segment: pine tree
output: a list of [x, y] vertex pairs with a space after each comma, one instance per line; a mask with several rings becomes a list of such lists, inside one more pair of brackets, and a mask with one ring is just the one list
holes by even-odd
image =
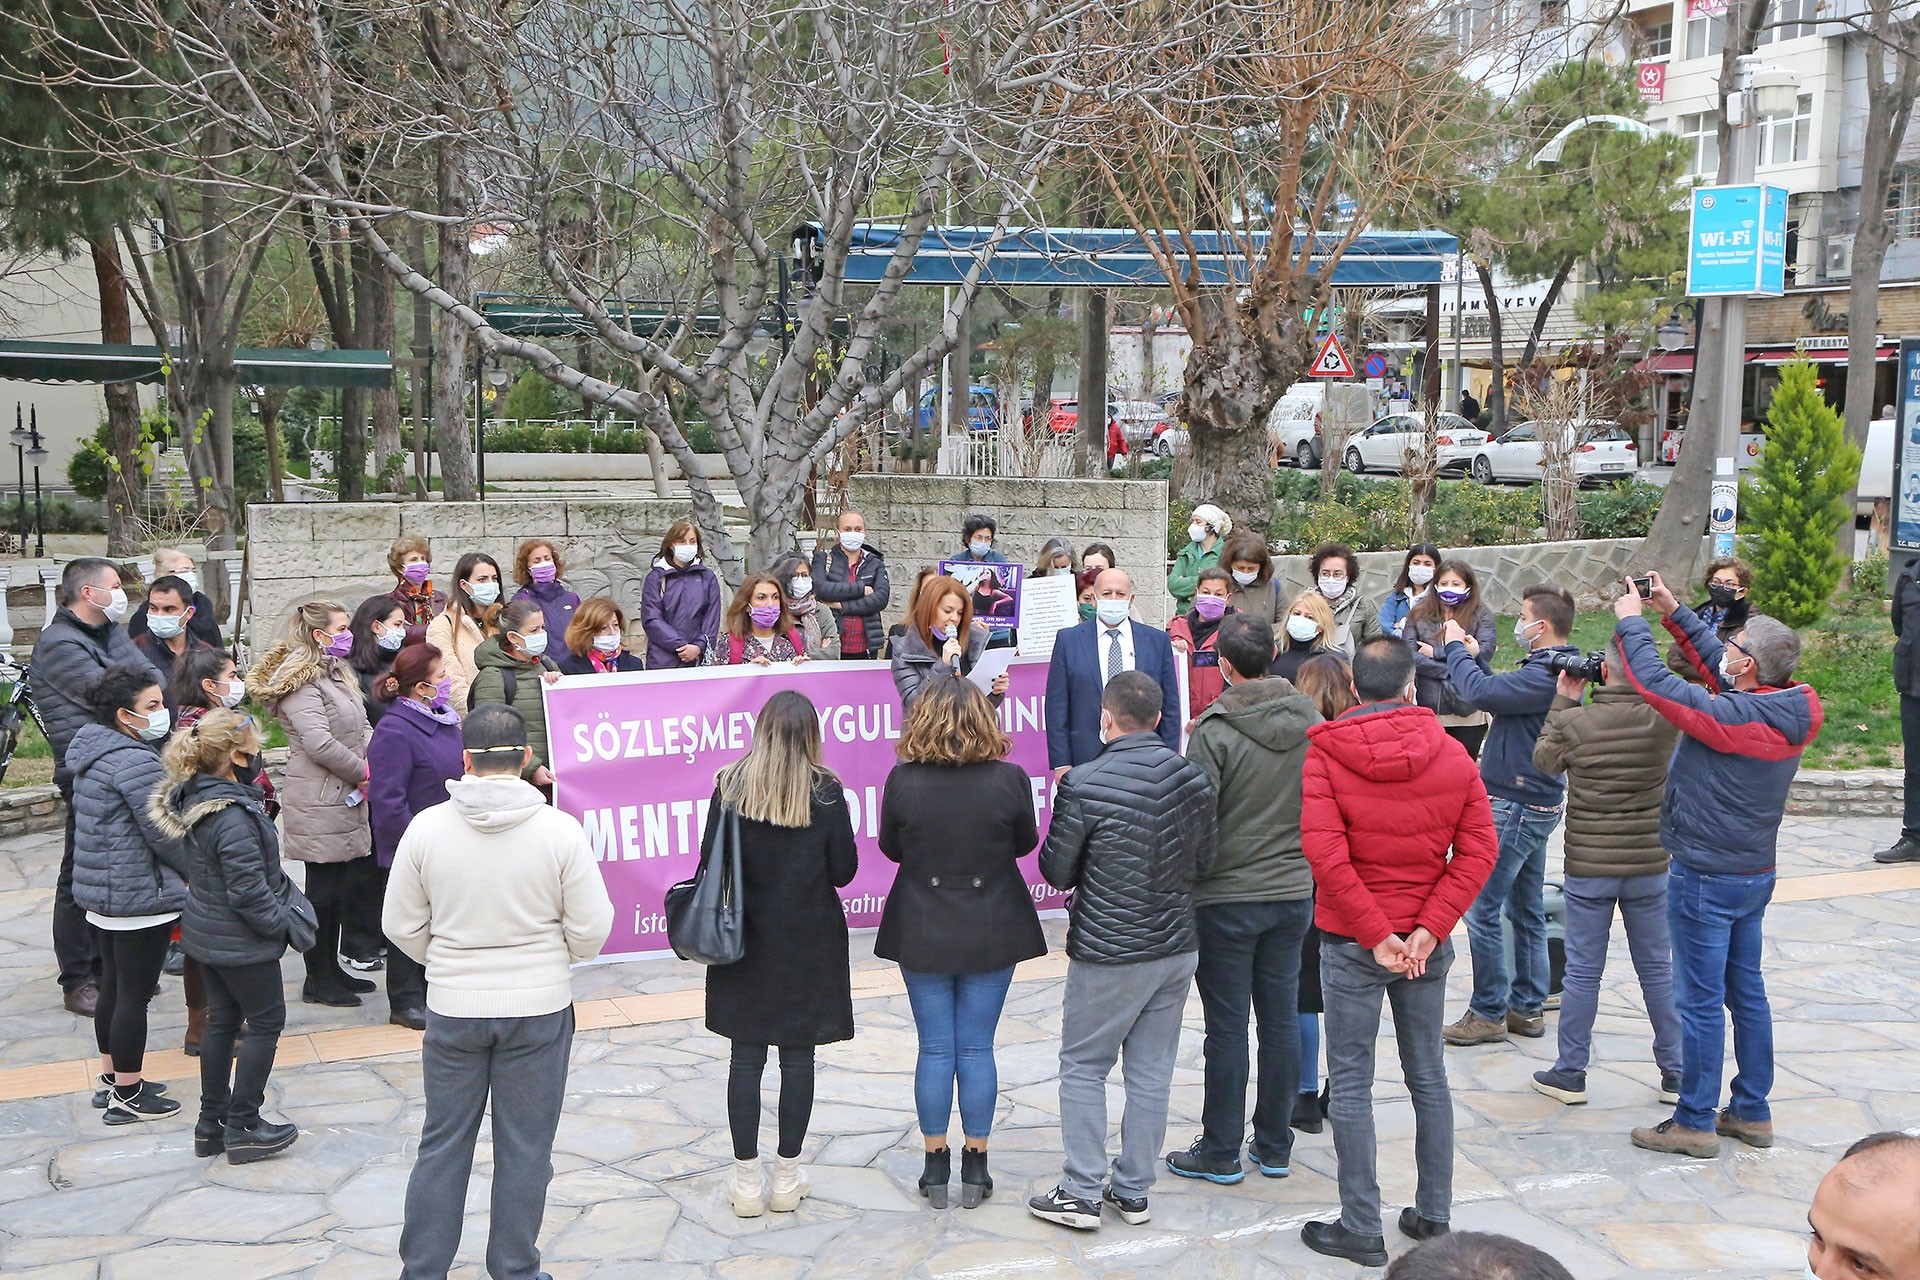
[[1752, 594], [1756, 608], [1794, 628], [1806, 625], [1821, 617], [1842, 575], [1845, 560], [1835, 545], [1836, 532], [1852, 515], [1846, 500], [1858, 479], [1861, 451], [1846, 439], [1842, 417], [1819, 393], [1813, 364], [1797, 360], [1784, 367], [1768, 413], [1765, 444], [1756, 465], [1742, 483], [1739, 510], [1744, 527], [1743, 553], [1755, 570]]

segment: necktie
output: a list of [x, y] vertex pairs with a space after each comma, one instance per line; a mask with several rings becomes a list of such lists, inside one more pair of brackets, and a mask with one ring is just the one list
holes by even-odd
[[1118, 628], [1108, 630], [1109, 645], [1106, 663], [1106, 680], [1109, 681], [1122, 672], [1124, 661]]

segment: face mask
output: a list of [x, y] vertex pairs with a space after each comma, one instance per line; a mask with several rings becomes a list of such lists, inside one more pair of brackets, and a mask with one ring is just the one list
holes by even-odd
[[190, 593], [198, 593], [200, 586], [197, 572], [188, 570], [175, 575], [187, 584]]
[[1200, 523], [1194, 523], [1189, 526], [1189, 533], [1190, 541], [1197, 543], [1203, 542], [1210, 531], [1208, 526]]
[[467, 591], [476, 604], [487, 606], [496, 602], [499, 596], [499, 585], [497, 581], [487, 581], [468, 585]]
[[436, 708], [444, 708], [451, 700], [452, 685], [451, 676], [443, 676], [441, 680], [436, 683], [433, 696], [430, 705]]
[[170, 711], [163, 706], [144, 716], [136, 716], [137, 720], [143, 721], [143, 725], [134, 731], [141, 740], [150, 742], [157, 741], [166, 737], [171, 727]]
[[1286, 624], [1287, 633], [1294, 641], [1307, 642], [1317, 637], [1320, 631], [1319, 625], [1313, 618], [1297, 615], [1290, 615]]
[[538, 658], [545, 653], [547, 646], [547, 634], [543, 631], [523, 636], [518, 647], [531, 658]]
[[980, 540], [973, 540], [969, 546], [970, 554], [977, 559], [983, 558], [992, 551], [992, 541]]
[[431, 567], [429, 562], [414, 562], [403, 567], [402, 576], [416, 587], [424, 584], [431, 577]]
[[750, 607], [749, 616], [755, 627], [768, 628], [773, 626], [780, 620], [781, 608], [777, 605], [758, 605]]
[[698, 544], [689, 544], [684, 543], [675, 545], [672, 549], [672, 553], [676, 562], [682, 565], [688, 565], [696, 559], [698, 552]]
[[[1734, 686], [1739, 675], [1744, 674], [1746, 669], [1744, 659], [1734, 659], [1728, 652], [1723, 649], [1718, 665], [1719, 674], [1724, 685], [1730, 688]], [[1743, 664], [1739, 672], [1735, 672], [1730, 665], [1736, 660]]]
[[839, 544], [847, 553], [854, 553], [859, 551], [864, 547], [865, 536], [864, 532], [843, 532], [839, 534]]
[[404, 646], [406, 636], [404, 628], [398, 627], [391, 627], [376, 636], [376, 644], [379, 649], [389, 652], [397, 651]]
[[547, 562], [530, 566], [530, 573], [534, 582], [540, 584], [549, 584], [556, 580], [558, 571], [557, 567], [554, 563]]
[[1322, 595], [1329, 599], [1337, 599], [1345, 592], [1348, 586], [1348, 580], [1344, 578], [1336, 578], [1325, 575], [1321, 575], [1318, 579], [1318, 588]]
[[161, 639], [171, 639], [181, 634], [186, 622], [186, 615], [159, 615], [149, 613], [148, 630], [155, 637]]
[[[123, 588], [116, 587], [111, 590], [108, 603], [101, 607], [107, 621], [118, 623], [125, 615], [128, 608], [128, 598]], [[98, 591], [100, 588], [95, 587], [88, 590]]]
[[788, 588], [788, 594], [790, 598], [797, 601], [805, 599], [812, 595], [813, 585], [811, 578], [796, 578], [790, 581]]
[[1517, 619], [1513, 629], [1514, 641], [1524, 650], [1531, 650], [1532, 644], [1530, 633], [1536, 624]]
[[1444, 588], [1438, 588], [1435, 593], [1441, 602], [1450, 608], [1456, 607], [1468, 598], [1470, 592], [1466, 590], [1459, 590]]
[[224, 708], [231, 709], [238, 706], [244, 699], [246, 695], [245, 685], [240, 680], [226, 682], [227, 691], [220, 697], [221, 704]]
[[1082, 621], [1092, 620], [1096, 617], [1097, 611], [1095, 602], [1080, 602], [1078, 606], [1079, 616]]
[[327, 639], [323, 647], [324, 653], [337, 658], [344, 658], [349, 656], [354, 641], [350, 631], [343, 630]]
[[1220, 597], [1208, 595], [1196, 596], [1194, 603], [1194, 610], [1205, 621], [1217, 621], [1226, 613], [1227, 601]]
[[246, 756], [233, 764], [235, 780], [257, 786], [261, 773], [261, 757], [255, 754]]
[[1407, 579], [1412, 585], [1423, 586], [1429, 583], [1433, 577], [1435, 570], [1432, 565], [1416, 565], [1407, 566]]
[[1130, 609], [1130, 601], [1125, 599], [1103, 599], [1096, 602], [1096, 615], [1101, 623], [1111, 628], [1116, 627], [1127, 620]]
[[1730, 607], [1739, 597], [1739, 588], [1715, 583], [1710, 583], [1707, 588], [1709, 598], [1712, 605], [1721, 608]]
[[621, 645], [621, 635], [616, 632], [596, 636], [593, 642], [595, 649], [602, 653], [611, 654], [617, 652]]

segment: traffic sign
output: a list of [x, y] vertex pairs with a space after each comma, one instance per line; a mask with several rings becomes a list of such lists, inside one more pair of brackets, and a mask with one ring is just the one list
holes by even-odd
[[1323, 378], [1352, 378], [1355, 373], [1354, 367], [1339, 341], [1337, 334], [1329, 333], [1319, 350], [1309, 370], [1309, 376]]
[[1387, 359], [1385, 355], [1380, 353], [1370, 353], [1363, 359], [1363, 374], [1368, 379], [1379, 379], [1385, 377], [1387, 368]]

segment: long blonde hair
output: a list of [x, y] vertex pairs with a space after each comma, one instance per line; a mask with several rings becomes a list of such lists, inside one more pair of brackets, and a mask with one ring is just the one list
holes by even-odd
[[176, 782], [183, 781], [197, 773], [225, 774], [233, 753], [255, 754], [261, 749], [262, 738], [258, 723], [252, 715], [227, 709], [214, 709], [203, 714], [192, 724], [174, 735], [163, 750], [163, 763], [167, 776]]
[[315, 599], [295, 606], [287, 627], [287, 640], [293, 647], [315, 658], [323, 656], [322, 650], [314, 642], [312, 632], [326, 628], [335, 614], [351, 616], [341, 603], [330, 599]]
[[817, 709], [805, 695], [789, 690], [773, 694], [756, 717], [752, 744], [746, 756], [720, 771], [716, 781], [722, 802], [735, 808], [743, 818], [782, 827], [804, 828], [810, 825], [814, 793], [839, 784], [837, 777], [821, 763], [821, 736]]
[[[1328, 650], [1334, 646], [1337, 623], [1331, 608], [1320, 591], [1315, 587], [1298, 593], [1289, 604], [1287, 614], [1291, 617], [1295, 609], [1304, 606], [1321, 629], [1310, 646], [1310, 651], [1317, 652]], [[1283, 632], [1281, 642], [1283, 646], [1290, 646], [1293, 641]]]

